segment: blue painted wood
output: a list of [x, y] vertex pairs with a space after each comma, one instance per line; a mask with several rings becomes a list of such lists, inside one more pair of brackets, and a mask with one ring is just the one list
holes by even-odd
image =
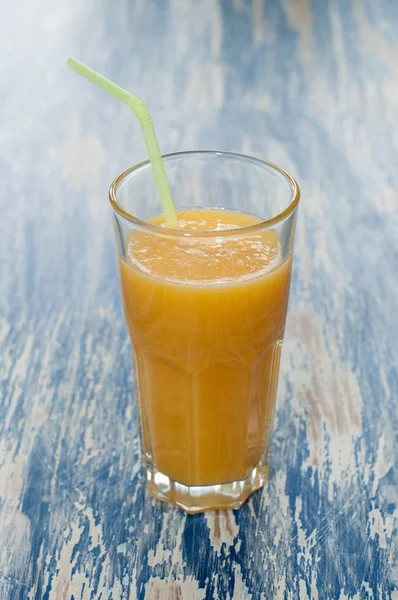
[[[157, 0], [77, 1], [22, 0], [3, 7], [1, 23], [0, 168], [2, 186], [0, 332], [0, 599], [102, 599], [332, 599], [398, 598], [398, 487], [397, 261], [398, 203], [397, 146], [398, 4], [391, 0], [279, 0]], [[207, 147], [248, 152], [275, 161], [291, 171], [301, 183], [303, 196], [298, 229], [294, 277], [282, 366], [269, 486], [252, 497], [240, 511], [189, 516], [147, 498], [140, 462], [128, 340], [122, 317], [106, 187], [116, 174], [146, 154], [137, 125], [127, 110], [67, 71], [62, 62], [72, 53], [146, 99], [154, 117], [163, 152]]]

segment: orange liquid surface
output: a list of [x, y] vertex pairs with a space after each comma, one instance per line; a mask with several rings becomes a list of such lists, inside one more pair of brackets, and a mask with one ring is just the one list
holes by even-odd
[[[246, 478], [259, 462], [266, 446], [274, 408], [291, 273], [291, 258], [282, 263], [279, 237], [274, 231], [266, 231], [237, 237], [187, 238], [170, 239], [141, 232], [134, 232], [127, 242], [126, 261], [119, 259], [124, 309], [133, 348], [136, 380], [143, 432], [144, 452], [151, 455], [155, 468], [174, 480], [187, 486], [219, 484]], [[178, 212], [180, 228], [190, 230], [221, 230], [244, 227], [259, 221], [256, 217], [232, 211], [210, 209]], [[150, 219], [155, 224], [164, 225], [162, 216]]]

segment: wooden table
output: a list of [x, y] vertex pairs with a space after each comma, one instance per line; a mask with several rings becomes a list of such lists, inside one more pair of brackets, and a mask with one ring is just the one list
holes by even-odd
[[[398, 264], [398, 128], [398, 3], [394, 0], [156, 0], [58, 0], [25, 0], [4, 4], [1, 19], [0, 163], [1, 183], [0, 286], [1, 397], [0, 410], [0, 600], [73, 600], [330, 599], [398, 599], [398, 418], [397, 414]], [[67, 55], [74, 55], [146, 99], [153, 116], [163, 152], [212, 148], [250, 153], [277, 162], [296, 176], [302, 188], [293, 283], [281, 374], [269, 485], [238, 511], [191, 516], [148, 499], [140, 459], [128, 338], [122, 316], [107, 189], [114, 176], [146, 154], [138, 126], [128, 110], [63, 67]]]

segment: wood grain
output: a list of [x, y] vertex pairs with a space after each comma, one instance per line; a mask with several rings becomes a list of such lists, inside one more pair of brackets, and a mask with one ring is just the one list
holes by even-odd
[[[0, 599], [218, 600], [398, 598], [398, 431], [397, 308], [398, 286], [398, 172], [396, 167], [398, 146], [398, 3], [394, 0], [202, 0], [87, 0], [3, 3], [0, 25], [0, 120], [1, 223], [0, 228]], [[254, 495], [240, 511], [190, 516], [148, 499], [141, 467], [128, 342], [122, 315], [106, 188], [115, 175], [146, 154], [140, 133], [128, 110], [65, 70], [64, 61], [73, 54], [147, 100], [164, 151], [213, 148], [248, 152], [278, 163], [297, 177], [303, 190], [290, 309], [282, 366], [269, 486]]]

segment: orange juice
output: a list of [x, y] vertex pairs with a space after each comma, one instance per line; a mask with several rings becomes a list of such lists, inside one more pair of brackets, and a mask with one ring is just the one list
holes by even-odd
[[[127, 242], [126, 259], [119, 259], [124, 309], [133, 349], [136, 380], [142, 425], [144, 450], [157, 470], [185, 486], [206, 486], [246, 479], [259, 463], [267, 444], [275, 402], [281, 347], [285, 323], [291, 272], [291, 257], [282, 262], [279, 236], [273, 231], [250, 231], [232, 236], [224, 230], [247, 227], [260, 221], [251, 215], [222, 209], [180, 210], [178, 214], [180, 227], [185, 230], [219, 231], [220, 235], [197, 237], [170, 237], [137, 231], [131, 234]], [[164, 226], [163, 217], [151, 218], [152, 223]]]

